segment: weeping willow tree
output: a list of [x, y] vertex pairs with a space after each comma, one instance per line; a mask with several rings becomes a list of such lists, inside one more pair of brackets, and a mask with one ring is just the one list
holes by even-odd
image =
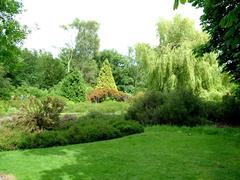
[[147, 44], [138, 44], [135, 48], [137, 60], [144, 64], [144, 70], [147, 75], [147, 85], [149, 89], [163, 92], [167, 92], [176, 89], [188, 89], [204, 97], [209, 98], [209, 96], [216, 98], [216, 97], [220, 97], [229, 90], [229, 80], [227, 75], [222, 73], [222, 68], [218, 64], [216, 60], [216, 55], [212, 53], [206, 55], [201, 58], [197, 59], [192, 52], [193, 48], [207, 40], [207, 36], [201, 32], [195, 30], [193, 22], [180, 16], [177, 16], [171, 21], [160, 20], [158, 24], [158, 28], [159, 46], [153, 47]]

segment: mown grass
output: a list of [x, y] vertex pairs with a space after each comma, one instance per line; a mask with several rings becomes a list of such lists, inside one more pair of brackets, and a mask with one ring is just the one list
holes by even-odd
[[156, 126], [146, 128], [145, 133], [130, 136], [118, 139], [84, 144], [42, 149], [37, 149], [22, 151], [0, 152], [0, 173], [15, 175], [19, 180], [24, 179], [59, 179], [102, 179], [106, 180], [119, 179], [145, 179], [149, 180], [154, 179], [232, 179], [239, 179], [240, 175], [240, 128], [234, 128], [198, 127], [193, 128], [181, 127]]

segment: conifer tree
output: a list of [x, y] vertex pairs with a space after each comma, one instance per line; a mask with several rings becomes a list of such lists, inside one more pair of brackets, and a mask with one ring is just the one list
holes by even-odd
[[117, 90], [117, 86], [116, 86], [114, 78], [112, 74], [112, 70], [109, 62], [107, 59], [103, 62], [102, 68], [101, 68], [97, 82], [97, 84], [96, 88], [104, 88]]

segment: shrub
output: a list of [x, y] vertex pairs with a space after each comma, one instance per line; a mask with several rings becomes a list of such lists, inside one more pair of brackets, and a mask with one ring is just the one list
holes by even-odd
[[185, 125], [192, 126], [204, 123], [206, 117], [203, 104], [201, 99], [189, 91], [180, 90], [176, 90], [168, 93], [154, 92], [149, 92], [144, 96], [134, 101], [132, 105], [129, 109], [126, 118], [136, 120], [143, 124], [166, 124]]
[[128, 95], [124, 93], [117, 90], [105, 88], [96, 88], [98, 89], [94, 89], [91, 93], [88, 94], [87, 99], [92, 102], [95, 102], [100, 103], [104, 101], [110, 99], [108, 100], [124, 101], [128, 99]]
[[15, 97], [16, 99], [16, 97], [21, 98], [21, 99], [26, 98], [30, 96], [34, 96], [38, 98], [46, 97], [48, 95], [48, 91], [46, 90], [38, 89], [40, 88], [24, 85], [22, 86], [18, 86], [20, 87], [16, 88], [13, 94]]
[[27, 130], [32, 132], [47, 129], [51, 129], [59, 123], [59, 116], [62, 111], [64, 107], [64, 103], [58, 99], [51, 97], [47, 97], [47, 99], [41, 100], [38, 99], [34, 97], [31, 97], [27, 103], [23, 106], [21, 111], [17, 118], [17, 124], [23, 125]]
[[237, 97], [229, 95], [224, 95], [222, 99], [222, 103], [219, 112], [220, 112], [220, 116], [219, 118], [220, 122], [221, 122], [225, 124], [234, 125], [240, 125], [240, 101]]
[[102, 120], [91, 119], [89, 122], [89, 116], [87, 121], [79, 121], [78, 123], [74, 122], [70, 123], [68, 128], [64, 129], [52, 130], [51, 131], [47, 130], [39, 132], [33, 132], [35, 133], [25, 135], [17, 145], [17, 148], [22, 149], [34, 148], [55, 146], [71, 144], [82, 143], [111, 139], [128, 135], [138, 133], [140, 133], [144, 131], [143, 127], [138, 123], [133, 121], [117, 120], [106, 120], [100, 119]]
[[60, 83], [57, 88], [56, 92], [60, 95], [61, 95], [69, 99], [70, 100], [77, 102], [81, 101], [85, 101], [86, 97], [86, 85], [83, 78], [81, 73], [78, 71], [74, 71], [70, 73], [60, 82]]

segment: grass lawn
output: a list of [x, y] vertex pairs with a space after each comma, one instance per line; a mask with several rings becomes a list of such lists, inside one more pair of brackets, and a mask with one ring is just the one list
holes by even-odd
[[239, 179], [240, 177], [240, 129], [206, 127], [186, 128], [163, 126], [147, 127], [144, 133], [113, 140], [91, 143], [58, 147], [42, 149], [37, 149], [22, 151], [0, 152], [0, 173], [15, 175], [19, 180], [23, 179], [27, 179], [31, 180], [38, 179], [46, 180], [51, 179], [73, 179], [77, 180], [82, 179], [110, 180], [121, 179], [125, 180], [132, 179], [138, 180], [165, 179]]

